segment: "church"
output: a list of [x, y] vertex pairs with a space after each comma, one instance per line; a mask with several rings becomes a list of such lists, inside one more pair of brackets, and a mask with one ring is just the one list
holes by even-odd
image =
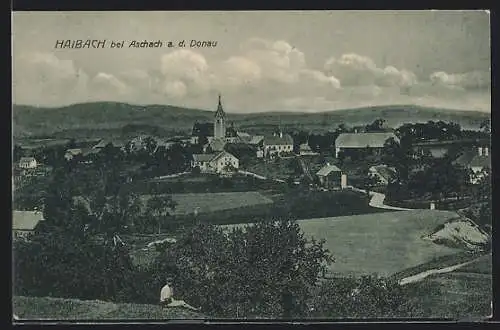
[[[227, 118], [223, 108], [220, 93], [219, 95], [218, 104], [213, 123], [194, 123], [191, 138], [191, 144], [199, 144], [214, 143], [219, 146], [226, 143], [231, 143], [237, 141], [237, 132], [232, 125], [228, 126], [227, 123]], [[207, 141], [200, 141], [206, 137]]]

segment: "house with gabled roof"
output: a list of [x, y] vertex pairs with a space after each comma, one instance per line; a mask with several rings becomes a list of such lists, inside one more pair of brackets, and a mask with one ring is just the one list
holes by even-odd
[[206, 154], [194, 154], [191, 163], [191, 168], [199, 168], [201, 173], [226, 173], [230, 172], [239, 168], [239, 162], [238, 158], [226, 151], [221, 151], [221, 152]]
[[344, 150], [354, 150], [371, 149], [375, 151], [379, 151], [383, 149], [387, 141], [393, 139], [397, 143], [399, 143], [399, 139], [394, 133], [390, 132], [375, 132], [371, 133], [343, 133], [338, 136], [335, 142], [336, 157], [338, 157], [339, 153]]
[[38, 211], [19, 211], [15, 210], [13, 213], [12, 229], [13, 233], [13, 239], [25, 239], [31, 234], [33, 234], [36, 228], [40, 222], [44, 220], [42, 212]]
[[341, 169], [335, 165], [327, 163], [315, 174], [318, 179], [320, 186], [327, 189], [344, 189], [347, 185], [347, 175], [343, 173]]

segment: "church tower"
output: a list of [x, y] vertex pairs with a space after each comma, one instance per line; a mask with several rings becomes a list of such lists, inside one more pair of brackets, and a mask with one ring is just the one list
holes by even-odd
[[219, 97], [217, 110], [215, 114], [214, 125], [214, 138], [217, 139], [219, 138], [224, 139], [226, 135], [226, 116], [221, 103], [221, 96], [219, 93]]

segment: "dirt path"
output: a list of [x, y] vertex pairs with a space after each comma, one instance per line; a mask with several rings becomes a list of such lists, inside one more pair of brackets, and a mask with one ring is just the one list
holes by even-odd
[[[376, 208], [382, 209], [393, 210], [399, 210], [403, 211], [414, 210], [414, 209], [403, 208], [390, 206], [389, 205], [385, 205], [384, 202], [386, 196], [384, 194], [372, 191], [368, 192], [371, 197], [369, 204], [369, 206]], [[366, 193], [367, 191], [363, 189], [357, 188], [352, 186], [348, 186], [353, 190], [362, 193]]]
[[[245, 175], [252, 176], [258, 179], [265, 180], [269, 179], [268, 178], [264, 176], [256, 174], [256, 173], [246, 171], [242, 170], [239, 170], [238, 172]], [[286, 182], [285, 180], [270, 178], [270, 179], [280, 183], [284, 183]]]
[[407, 277], [400, 280], [398, 284], [403, 285], [420, 281], [426, 278], [431, 275], [447, 273], [452, 272], [463, 267], [472, 263], [479, 259], [480, 257], [469, 261], [451, 266], [446, 267], [439, 269], [432, 269], [422, 272], [418, 274]]

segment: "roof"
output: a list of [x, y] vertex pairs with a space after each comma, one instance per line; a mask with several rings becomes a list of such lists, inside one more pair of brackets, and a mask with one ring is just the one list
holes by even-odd
[[126, 145], [128, 141], [122, 140], [116, 140], [118, 139], [113, 140], [109, 140], [103, 139], [98, 144], [93, 147], [96, 148], [103, 148], [109, 144], [112, 144], [112, 146], [117, 147], [122, 147]]
[[213, 139], [212, 141], [208, 143], [208, 146], [214, 151], [221, 151], [223, 150], [225, 145], [227, 144], [225, 140], [219, 139]]
[[237, 132], [237, 136], [240, 137], [250, 137], [250, 134], [249, 134], [245, 132]]
[[388, 181], [393, 178], [396, 174], [396, 170], [386, 165], [376, 165], [369, 168], [375, 170], [378, 174]]
[[20, 158], [19, 162], [21, 163], [25, 163], [35, 161], [37, 160], [33, 157], [23, 157], [21, 158]]
[[375, 148], [379, 148], [383, 147], [387, 140], [391, 138], [395, 139], [395, 141], [399, 141], [395, 134], [391, 132], [379, 132], [375, 133], [343, 133], [338, 136], [335, 142], [335, 146], [342, 148], [363, 148], [368, 147]]
[[283, 134], [283, 136], [282, 137], [278, 136], [268, 136], [264, 137], [264, 144], [267, 145], [293, 145], [293, 138], [288, 134]]
[[311, 147], [306, 143], [302, 144], [301, 144], [299, 148], [301, 152], [302, 151], [312, 151]]
[[212, 153], [210, 154], [193, 154], [193, 159], [194, 161], [203, 162], [208, 162], [212, 160], [215, 156], [216, 155]]
[[215, 124], [206, 122], [204, 123], [194, 123], [192, 131], [192, 136], [197, 136], [201, 135], [206, 136], [214, 136], [214, 125]]
[[221, 95], [219, 94], [218, 102], [218, 106], [215, 115], [216, 118], [219, 117], [225, 118], [225, 113], [222, 106], [221, 99]]
[[468, 150], [466, 151], [465, 151], [456, 159], [454, 163], [466, 167], [491, 167], [491, 157], [489, 153], [487, 156], [483, 155], [482, 156], [478, 155], [478, 154], [476, 150]]
[[37, 225], [41, 221], [43, 221], [43, 213], [36, 211], [13, 211], [13, 215], [12, 230], [33, 230]]
[[328, 164], [324, 166], [316, 173], [316, 175], [321, 176], [325, 176], [331, 173], [332, 172], [341, 172], [341, 171], [337, 166], [329, 164]]
[[481, 168], [491, 167], [491, 159], [490, 155], [486, 156], [482, 155], [484, 156], [475, 155], [471, 161], [470, 164], [471, 167], [483, 167]]
[[238, 159], [237, 157], [226, 151], [223, 151], [219, 153], [214, 156], [211, 160], [212, 161], [214, 161], [224, 156], [228, 156], [233, 158]]
[[78, 148], [73, 148], [75, 149], [70, 149], [66, 150], [66, 154], [77, 155], [82, 153], [82, 149]]

